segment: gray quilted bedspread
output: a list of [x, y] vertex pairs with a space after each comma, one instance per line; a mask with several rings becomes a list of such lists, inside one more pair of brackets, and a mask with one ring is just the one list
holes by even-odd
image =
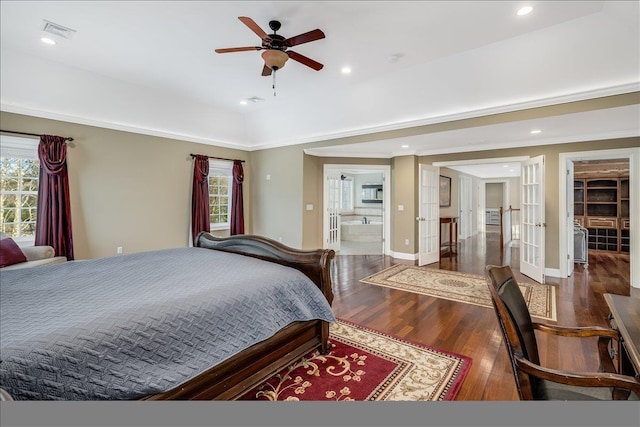
[[178, 248], [2, 272], [0, 279], [0, 385], [16, 399], [56, 400], [110, 400], [135, 399], [171, 389], [246, 348], [265, 339], [292, 322], [316, 319], [335, 321], [331, 308], [317, 286], [297, 270], [249, 257], [200, 248]]

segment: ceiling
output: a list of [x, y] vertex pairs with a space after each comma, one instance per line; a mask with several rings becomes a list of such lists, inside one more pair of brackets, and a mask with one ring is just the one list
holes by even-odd
[[[640, 91], [640, 2], [632, 1], [352, 1], [330, 2], [302, 1], [140, 1], [112, 2], [4, 1], [0, 2], [1, 108], [6, 111], [251, 151], [266, 148], [323, 141], [310, 147], [307, 153], [322, 156], [390, 157], [406, 154], [418, 155], [568, 142], [640, 135], [640, 112], [638, 104], [408, 136], [345, 145], [336, 140], [340, 139], [630, 92]], [[277, 72], [275, 97], [272, 77], [263, 77], [260, 51], [214, 54], [216, 48], [261, 45], [258, 37], [237, 18], [247, 15], [269, 34], [268, 22], [275, 18], [283, 24], [278, 34], [289, 37], [319, 28], [327, 37], [291, 49], [325, 65], [317, 72], [292, 60]], [[69, 40], [54, 36], [54, 47], [40, 41], [44, 19], [76, 31]], [[535, 8], [528, 16], [517, 16], [516, 11], [527, 3]], [[240, 100], [257, 97], [265, 101], [240, 105]], [[343, 66], [352, 67], [349, 76], [340, 73]]]

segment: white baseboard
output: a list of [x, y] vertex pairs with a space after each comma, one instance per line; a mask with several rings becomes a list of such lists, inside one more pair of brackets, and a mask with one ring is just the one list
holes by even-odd
[[390, 251], [390, 256], [397, 259], [410, 260], [414, 261], [418, 259], [418, 255], [417, 253], [413, 254], [407, 253], [398, 252]]
[[562, 278], [562, 276], [560, 270], [561, 269], [549, 268], [545, 268], [545, 276], [548, 276], [558, 278]]

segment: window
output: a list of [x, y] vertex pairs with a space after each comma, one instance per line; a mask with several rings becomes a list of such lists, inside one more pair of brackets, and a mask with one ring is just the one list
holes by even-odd
[[17, 241], [33, 241], [35, 237], [38, 187], [39, 183], [39, 161], [37, 155], [38, 140], [12, 137], [1, 135], [0, 145], [0, 230]]
[[353, 211], [354, 207], [353, 198], [354, 200], [354, 191], [353, 180], [351, 177], [347, 177], [339, 182], [341, 182], [340, 188], [341, 190], [340, 204], [341, 212]]
[[210, 224], [211, 230], [229, 229], [230, 225], [230, 210], [232, 186], [232, 163], [216, 161], [211, 160], [210, 165], [208, 178], [209, 192], [209, 204]]

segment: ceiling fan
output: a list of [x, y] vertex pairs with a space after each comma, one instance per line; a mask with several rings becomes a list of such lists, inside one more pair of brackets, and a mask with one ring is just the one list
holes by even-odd
[[257, 35], [261, 38], [262, 42], [261, 46], [238, 47], [234, 48], [215, 49], [215, 53], [226, 53], [256, 50], [264, 50], [262, 57], [265, 63], [262, 72], [262, 76], [268, 76], [275, 72], [283, 67], [288, 59], [290, 58], [317, 71], [323, 68], [322, 64], [296, 52], [288, 50], [291, 47], [321, 39], [326, 36], [319, 28], [290, 38], [286, 38], [275, 33], [280, 29], [281, 25], [279, 21], [273, 20], [269, 22], [269, 26], [274, 34], [268, 34], [259, 27], [251, 18], [242, 16], [237, 18], [242, 22]]

